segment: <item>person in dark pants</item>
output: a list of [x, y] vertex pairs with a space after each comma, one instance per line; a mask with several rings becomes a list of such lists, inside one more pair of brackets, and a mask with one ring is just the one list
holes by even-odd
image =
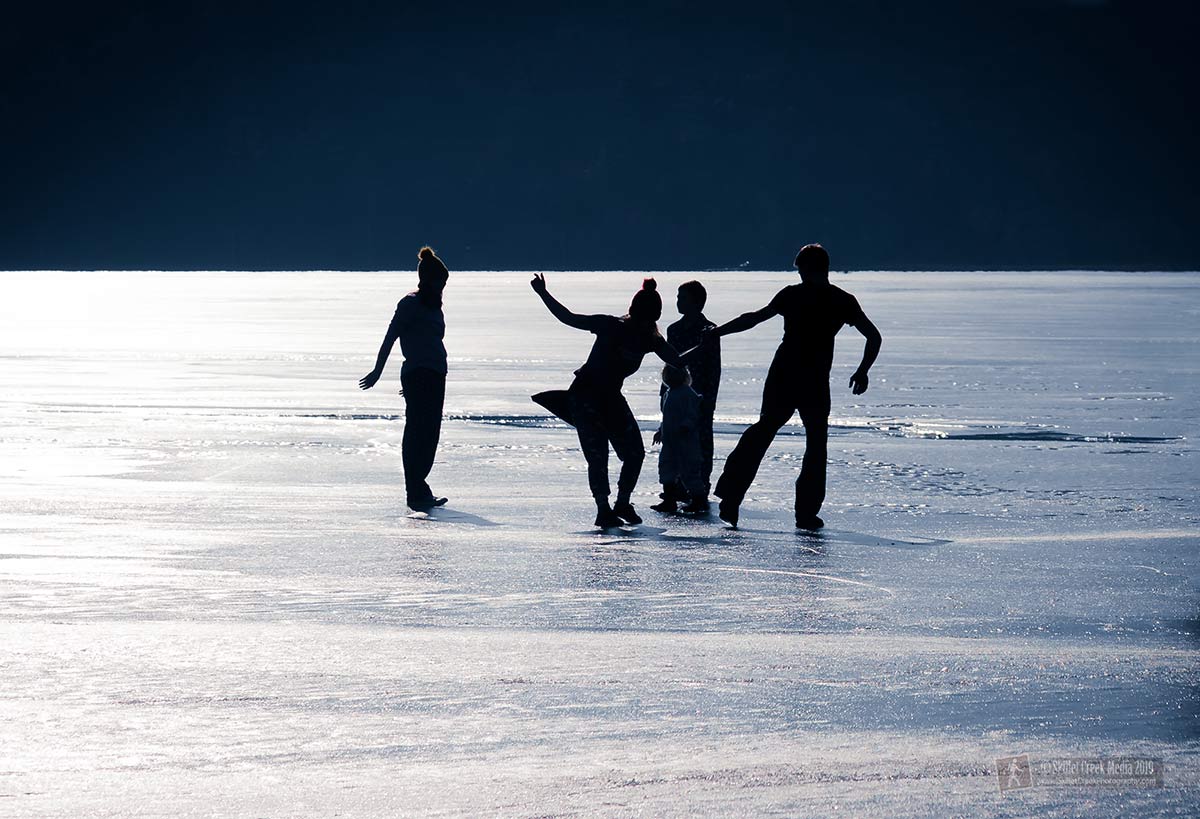
[[[694, 280], [685, 282], [678, 287], [676, 307], [682, 317], [667, 327], [667, 340], [673, 349], [685, 353], [691, 380], [691, 386], [701, 397], [699, 420], [700, 463], [703, 482], [703, 495], [692, 499], [686, 511], [690, 514], [706, 514], [709, 509], [708, 495], [711, 487], [711, 476], [713, 465], [713, 424], [721, 371], [721, 353], [719, 336], [709, 331], [717, 326], [702, 313], [708, 295], [702, 283]], [[668, 509], [681, 498], [674, 497], [669, 489], [664, 489], [662, 507]], [[665, 384], [660, 390], [660, 396], [666, 392]]]
[[[587, 462], [589, 485], [597, 506], [595, 525], [605, 528], [642, 522], [630, 500], [645, 456], [644, 444], [634, 416], [621, 392], [624, 379], [638, 370], [645, 355], [652, 351], [668, 364], [682, 368], [683, 360], [661, 335], [656, 324], [663, 306], [654, 279], [645, 279], [642, 289], [634, 295], [626, 317], [574, 314], [548, 293], [544, 276], [537, 273], [530, 283], [555, 318], [568, 326], [593, 333], [596, 337], [586, 362], [575, 373], [575, 379], [566, 394], [545, 393], [534, 397], [575, 426]], [[615, 504], [609, 505], [608, 453], [610, 444], [622, 463]]]
[[422, 247], [418, 255], [418, 289], [400, 300], [378, 353], [374, 369], [360, 380], [359, 385], [364, 390], [373, 387], [381, 376], [394, 343], [399, 339], [404, 359], [401, 371], [402, 394], [405, 400], [405, 425], [402, 442], [402, 458], [408, 506], [417, 511], [425, 511], [446, 504], [447, 498], [435, 496], [426, 481], [435, 459], [442, 417], [447, 369], [447, 356], [443, 341], [446, 330], [441, 298], [448, 279], [448, 269], [430, 247]]
[[828, 423], [830, 408], [829, 378], [833, 357], [835, 336], [843, 325], [852, 325], [867, 339], [863, 357], [848, 385], [856, 396], [868, 390], [868, 372], [879, 352], [882, 337], [853, 296], [828, 282], [829, 258], [824, 248], [814, 243], [801, 249], [795, 260], [802, 282], [782, 289], [765, 308], [742, 315], [710, 332], [719, 336], [745, 331], [776, 315], [784, 316], [785, 334], [772, 362], [764, 387], [762, 407], [759, 420], [745, 431], [727, 461], [714, 493], [720, 498], [719, 517], [736, 527], [741, 504], [765, 454], [779, 429], [798, 411], [805, 427], [806, 448], [800, 475], [796, 482], [795, 512], [797, 529], [817, 529], [824, 525], [818, 514], [825, 496]]

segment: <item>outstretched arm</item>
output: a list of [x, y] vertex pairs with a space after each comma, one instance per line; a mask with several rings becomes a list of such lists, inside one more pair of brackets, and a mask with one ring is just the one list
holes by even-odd
[[680, 351], [680, 356], [690, 365], [705, 355], [711, 356], [719, 362], [720, 352], [720, 340], [716, 333], [717, 327], [711, 324], [701, 329], [701, 335], [698, 343], [689, 349]]
[[758, 310], [745, 313], [714, 329], [709, 332], [719, 337], [745, 331], [754, 327], [778, 314], [778, 310], [772, 304]]
[[677, 353], [675, 349], [663, 338], [659, 336], [656, 341], [653, 349], [657, 356], [666, 363], [672, 366], [679, 368], [685, 367], [686, 363], [683, 357]]
[[855, 326], [866, 339], [866, 343], [862, 360], [858, 368], [850, 379], [849, 385], [854, 395], [861, 395], [866, 391], [869, 385], [868, 371], [876, 359], [881, 347], [882, 337], [875, 325], [864, 315]]
[[378, 353], [374, 369], [359, 381], [360, 388], [364, 390], [369, 389], [377, 383], [382, 374], [391, 350], [399, 336], [400, 325], [396, 317], [392, 319]]
[[535, 274], [530, 283], [533, 290], [537, 293], [554, 317], [564, 324], [577, 329], [588, 330], [592, 329], [591, 317], [573, 313], [548, 292], [544, 274]]

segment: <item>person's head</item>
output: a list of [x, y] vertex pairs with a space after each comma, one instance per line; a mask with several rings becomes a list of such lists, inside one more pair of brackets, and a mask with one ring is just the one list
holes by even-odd
[[635, 293], [628, 310], [628, 315], [632, 319], [653, 324], [660, 318], [662, 310], [662, 302], [661, 297], [657, 292], [656, 281], [652, 278], [646, 278], [643, 282], [642, 289]]
[[663, 370], [662, 375], [663, 382], [669, 388], [674, 389], [691, 383], [690, 373], [686, 367], [683, 368], [666, 365]]
[[705, 306], [707, 296], [705, 287], [698, 281], [693, 280], [684, 283], [678, 287], [676, 308], [680, 314], [686, 316], [699, 314]]
[[828, 281], [829, 267], [829, 257], [827, 251], [819, 244], [813, 244], [805, 245], [797, 255], [794, 262], [803, 282], [819, 283]]
[[441, 297], [449, 276], [448, 269], [431, 247], [425, 246], [419, 250], [418, 278], [419, 276], [418, 293], [428, 303], [441, 305]]

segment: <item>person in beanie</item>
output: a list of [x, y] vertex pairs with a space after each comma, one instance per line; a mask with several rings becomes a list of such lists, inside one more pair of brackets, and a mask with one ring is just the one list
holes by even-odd
[[[536, 274], [530, 284], [556, 319], [568, 326], [593, 333], [596, 337], [587, 360], [575, 373], [575, 380], [561, 401], [549, 397], [555, 394], [536, 395], [534, 400], [553, 400], [552, 410], [575, 426], [587, 462], [589, 484], [598, 509], [595, 525], [605, 528], [642, 523], [630, 500], [645, 456], [644, 444], [634, 416], [621, 392], [624, 380], [638, 370], [645, 355], [652, 352], [672, 366], [683, 367], [683, 360], [661, 335], [656, 324], [662, 312], [662, 302], [654, 278], [645, 279], [642, 287], [634, 296], [625, 317], [574, 314], [548, 293], [544, 275]], [[622, 463], [618, 481], [616, 502], [610, 507], [609, 499], [608, 454], [610, 445]]]
[[402, 395], [405, 401], [405, 424], [402, 442], [402, 458], [408, 506], [417, 511], [425, 511], [446, 504], [447, 498], [435, 496], [426, 481], [435, 459], [442, 417], [447, 369], [447, 354], [444, 346], [445, 322], [442, 306], [442, 295], [448, 279], [448, 268], [427, 245], [419, 250], [418, 288], [400, 300], [378, 353], [374, 369], [359, 381], [360, 388], [366, 390], [375, 385], [381, 376], [394, 343], [399, 339], [404, 360], [401, 370]]

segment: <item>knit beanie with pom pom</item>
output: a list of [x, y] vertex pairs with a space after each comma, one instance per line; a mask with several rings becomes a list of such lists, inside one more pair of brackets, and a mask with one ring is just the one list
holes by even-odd
[[440, 258], [438, 258], [432, 248], [427, 246], [421, 248], [418, 255], [419, 260], [418, 271], [418, 293], [423, 300], [432, 306], [439, 307], [441, 303], [441, 292], [447, 282], [449, 275], [448, 270]]
[[427, 281], [431, 283], [444, 284], [448, 277], [448, 270], [440, 258], [438, 258], [431, 247], [425, 246], [420, 249], [419, 254], [418, 276], [422, 283]]
[[629, 314], [632, 318], [650, 321], [656, 321], [660, 318], [662, 311], [662, 300], [657, 291], [657, 286], [654, 278], [645, 278], [641, 289], [635, 294], [629, 308]]

